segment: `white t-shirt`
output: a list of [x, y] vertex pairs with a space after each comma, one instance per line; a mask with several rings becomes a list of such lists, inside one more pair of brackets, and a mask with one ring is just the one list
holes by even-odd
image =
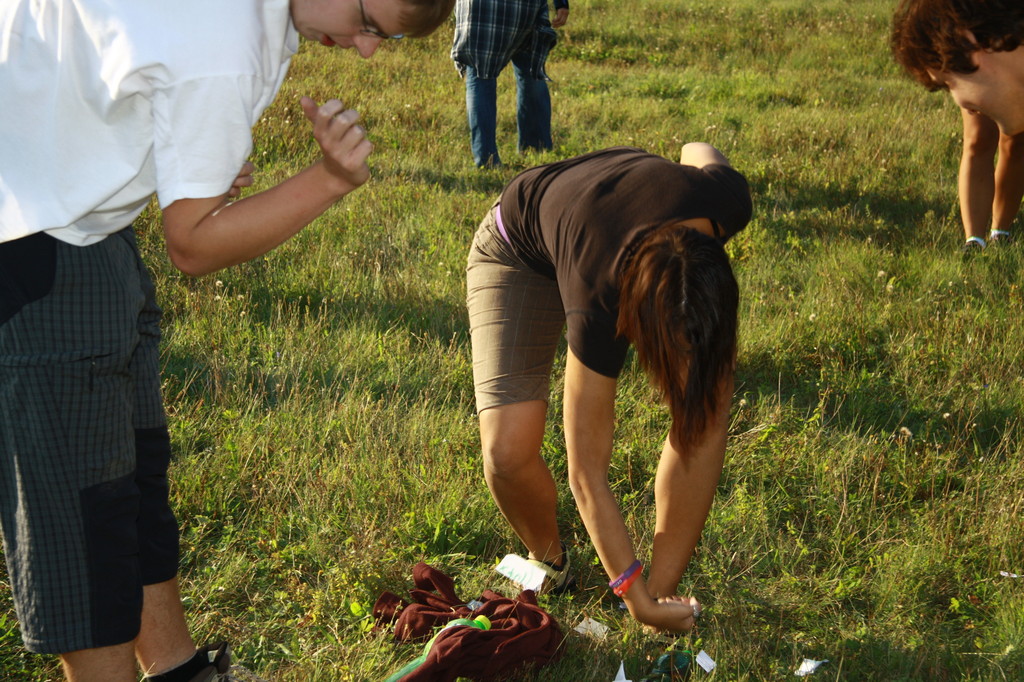
[[226, 194], [252, 148], [251, 128], [276, 95], [298, 44], [298, 35], [291, 22], [287, 0], [0, 0], [0, 243], [41, 231], [74, 245], [88, 246], [132, 223], [156, 192], [161, 208], [183, 198], [206, 198]]

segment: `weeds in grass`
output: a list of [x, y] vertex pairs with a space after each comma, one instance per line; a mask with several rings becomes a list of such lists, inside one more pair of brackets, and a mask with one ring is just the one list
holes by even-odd
[[[675, 159], [683, 141], [717, 144], [752, 182], [756, 219], [729, 246], [742, 291], [741, 348], [726, 470], [701, 545], [680, 589], [703, 599], [706, 616], [682, 643], [708, 651], [717, 662], [716, 680], [788, 679], [803, 658], [830, 659], [815, 678], [854, 680], [1004, 680], [1024, 677], [1024, 581], [999, 572], [1024, 574], [1021, 334], [1021, 248], [991, 250], [967, 263], [959, 257], [955, 190], [960, 118], [948, 98], [928, 94], [898, 73], [884, 46], [892, 3], [788, 0], [709, 2], [581, 0], [550, 59], [557, 150], [523, 157], [508, 152], [506, 170], [480, 172], [471, 165], [461, 83], [447, 56], [450, 28], [427, 40], [385, 46], [370, 62], [305, 43], [277, 100], [255, 129], [259, 187], [271, 185], [316, 158], [298, 96], [339, 97], [361, 112], [375, 146], [372, 181], [268, 257], [197, 281], [176, 273], [167, 262], [154, 210], [139, 220], [140, 241], [165, 310], [164, 385], [177, 458], [170, 476], [182, 533], [182, 575], [188, 615], [199, 640], [228, 638], [243, 662], [266, 678], [283, 681], [381, 679], [417, 653], [371, 629], [370, 609], [381, 591], [405, 592], [413, 564], [423, 559], [455, 577], [458, 592], [470, 599], [486, 588], [511, 591], [492, 570], [496, 559], [520, 547], [491, 501], [481, 477], [463, 290], [464, 261], [475, 226], [505, 181], [525, 166], [617, 144], [634, 144]], [[581, 570], [579, 593], [541, 600], [568, 632], [563, 659], [531, 679], [608, 681], [623, 660], [630, 676], [639, 679], [663, 648], [617, 608], [564, 484], [559, 517]], [[654, 464], [669, 423], [633, 364], [621, 379], [612, 480], [642, 558], [651, 550]], [[0, 679], [21, 681], [59, 678], [55, 660], [21, 652], [7, 582], [0, 580]], [[544, 453], [560, 482], [566, 477], [557, 372]], [[499, 89], [499, 145], [514, 149], [514, 83], [507, 72]], [[587, 614], [614, 628], [604, 641], [569, 632]]]

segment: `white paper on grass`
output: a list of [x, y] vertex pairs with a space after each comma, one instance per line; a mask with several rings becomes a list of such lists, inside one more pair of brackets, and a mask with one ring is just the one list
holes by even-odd
[[504, 557], [495, 570], [519, 585], [525, 590], [539, 591], [547, 575], [542, 569], [517, 555], [509, 554]]
[[627, 678], [626, 679], [624, 668], [624, 662], [620, 662], [620, 667], [613, 681], [611, 682], [633, 682]]
[[828, 659], [823, 660], [803, 659], [803, 660], [800, 666], [795, 672], [795, 676], [807, 676], [814, 672], [822, 665], [828, 662]]
[[1015, 578], [1020, 578], [1021, 576], [1015, 573], [1010, 572], [1006, 571], [1000, 571], [1000, 575], [1004, 577]]
[[716, 666], [715, 661], [702, 649], [697, 655], [695, 660], [705, 672], [710, 673]]
[[602, 638], [610, 631], [609, 627], [587, 616], [573, 629], [581, 635], [589, 635]]

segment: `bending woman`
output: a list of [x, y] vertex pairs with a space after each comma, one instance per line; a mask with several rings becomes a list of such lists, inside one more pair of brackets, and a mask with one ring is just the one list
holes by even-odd
[[[695, 142], [684, 146], [679, 163], [633, 148], [613, 148], [526, 170], [509, 183], [478, 229], [468, 260], [467, 283], [475, 387], [486, 480], [496, 503], [556, 591], [571, 585], [569, 559], [557, 527], [555, 482], [540, 453], [545, 427], [551, 368], [564, 327], [568, 342], [564, 384], [564, 422], [570, 486], [584, 523], [608, 577], [636, 620], [659, 629], [681, 631], [692, 628], [697, 601], [676, 596], [676, 589], [701, 534], [722, 471], [736, 348], [738, 289], [722, 244], [750, 221], [751, 201], [746, 181], [713, 146]], [[614, 433], [616, 383], [630, 345], [671, 412], [672, 424], [662, 450], [655, 483], [656, 521], [653, 551], [646, 580], [608, 480]]]

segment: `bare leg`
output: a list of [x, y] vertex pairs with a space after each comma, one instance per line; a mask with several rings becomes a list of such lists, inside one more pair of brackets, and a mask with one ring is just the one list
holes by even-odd
[[540, 450], [545, 426], [547, 405], [545, 401], [529, 401], [482, 410], [479, 416], [486, 482], [500, 510], [529, 551], [531, 558], [557, 563], [561, 562], [560, 539], [556, 520], [557, 490], [550, 471], [540, 455]]
[[144, 597], [141, 630], [135, 644], [135, 652], [140, 666], [145, 674], [159, 674], [168, 671], [187, 661], [195, 654], [196, 648], [188, 630], [181, 601], [177, 578], [173, 578], [165, 582], [144, 586]]
[[69, 652], [61, 655], [61, 659], [67, 680], [71, 682], [135, 682], [137, 678], [135, 660], [133, 655], [134, 641], [117, 645]]
[[1024, 133], [1013, 136], [999, 135], [999, 152], [994, 175], [995, 191], [992, 212], [992, 229], [996, 230], [1009, 231], [1012, 224], [1019, 210], [1024, 192]]
[[143, 609], [139, 636], [134, 641], [112, 646], [81, 650], [60, 655], [69, 682], [136, 682], [136, 658], [144, 674], [157, 674], [166, 672], [189, 660], [195, 653], [196, 649], [187, 628], [176, 578], [160, 583], [143, 587]]
[[995, 123], [985, 116], [961, 109], [964, 129], [963, 147], [958, 178], [958, 187], [961, 215], [966, 238], [974, 237], [985, 238], [992, 215], [993, 200], [995, 195], [995, 178], [993, 168], [1000, 133]]

